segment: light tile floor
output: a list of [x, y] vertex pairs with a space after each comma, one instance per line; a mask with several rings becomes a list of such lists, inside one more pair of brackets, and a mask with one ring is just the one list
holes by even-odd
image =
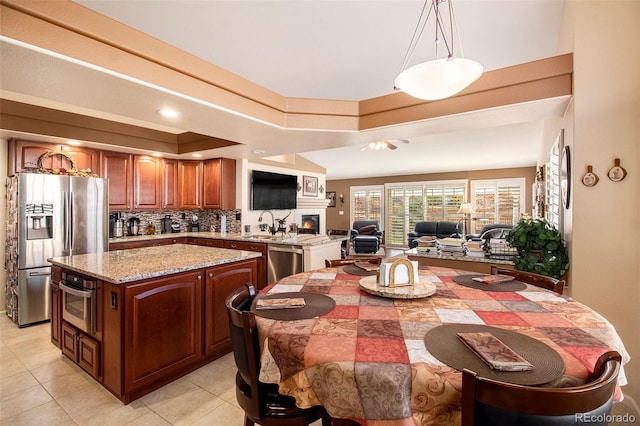
[[45, 323], [19, 329], [4, 313], [0, 313], [0, 425], [191, 425], [224, 426], [243, 425], [243, 413], [235, 401], [235, 367], [231, 353], [127, 405], [123, 404], [82, 370], [62, 355], [60, 350], [50, 343], [50, 323]]
[[[50, 322], [20, 329], [0, 311], [0, 426], [45, 425], [106, 425], [110, 426], [129, 425], [153, 426], [157, 425], [238, 426], [243, 425], [243, 414], [235, 399], [235, 365], [231, 353], [127, 405], [123, 404], [77, 366], [61, 355], [61, 351], [50, 343]], [[609, 423], [613, 425], [640, 424], [640, 415], [633, 401], [628, 399], [619, 404], [615, 404], [612, 413], [621, 416], [631, 412], [633, 422]], [[312, 426], [321, 426], [319, 421]]]

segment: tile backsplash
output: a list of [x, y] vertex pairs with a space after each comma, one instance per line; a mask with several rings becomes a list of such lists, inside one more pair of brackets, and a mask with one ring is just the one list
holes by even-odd
[[[129, 218], [134, 217], [140, 219], [140, 229], [139, 234], [144, 234], [148, 224], [151, 222], [155, 227], [155, 233], [160, 234], [162, 230], [161, 222], [166, 216], [170, 216], [172, 220], [177, 222], [180, 226], [181, 232], [191, 232], [192, 216], [197, 215], [199, 226], [199, 231], [203, 232], [211, 230], [211, 226], [214, 226], [216, 231], [220, 231], [221, 216], [226, 216], [227, 228], [227, 232], [241, 232], [240, 210], [164, 210], [160, 211], [146, 210], [120, 212], [127, 226]], [[125, 226], [125, 236], [129, 230]]]

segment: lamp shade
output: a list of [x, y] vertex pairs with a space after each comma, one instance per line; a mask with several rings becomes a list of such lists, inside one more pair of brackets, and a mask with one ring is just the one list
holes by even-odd
[[418, 64], [405, 70], [398, 75], [395, 81], [395, 86], [413, 97], [426, 100], [434, 100], [443, 99], [458, 93], [480, 77], [484, 71], [482, 65], [475, 61], [468, 59], [451, 57], [444, 59], [438, 59]]
[[475, 211], [472, 206], [471, 203], [462, 203], [457, 213], [462, 214], [471, 214], [475, 213]]

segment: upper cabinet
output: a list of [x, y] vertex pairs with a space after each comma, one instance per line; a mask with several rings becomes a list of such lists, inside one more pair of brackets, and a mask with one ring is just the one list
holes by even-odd
[[174, 159], [165, 159], [163, 162], [162, 185], [162, 208], [167, 209], [178, 209], [178, 161]]
[[203, 204], [204, 208], [228, 210], [233, 210], [236, 206], [235, 200], [236, 194], [236, 164], [235, 160], [219, 158], [217, 159], [207, 160], [203, 162]]
[[86, 149], [79, 147], [65, 147], [64, 152], [58, 150], [61, 146], [47, 143], [11, 140], [9, 147], [9, 174], [32, 171], [40, 167], [48, 169], [63, 168], [90, 169], [100, 177], [109, 179], [109, 207], [110, 211], [178, 209], [187, 209], [191, 210], [212, 209], [235, 210], [236, 184], [236, 160], [219, 158], [201, 161], [167, 159], [109, 151]]
[[179, 203], [178, 207], [182, 209], [202, 209], [202, 181], [203, 177], [202, 170], [203, 165], [201, 161], [194, 161], [178, 161], [178, 185]]
[[163, 162], [161, 158], [146, 156], [139, 156], [135, 155], [133, 159], [133, 209], [158, 209], [162, 208], [162, 183]]
[[214, 209], [231, 210], [235, 209], [235, 195], [236, 189], [235, 160], [221, 158], [201, 161], [178, 161], [178, 168], [179, 208], [186, 209]]
[[101, 167], [100, 176], [109, 179], [109, 210], [132, 210], [132, 155], [128, 154], [108, 151], [101, 151]]
[[[99, 169], [99, 151], [95, 150], [78, 147], [65, 147], [65, 151], [60, 151], [59, 145], [40, 142], [25, 141], [13, 139], [9, 141], [9, 175], [21, 172], [32, 171], [40, 166], [46, 169], [71, 169], [75, 167], [77, 170], [90, 169], [96, 174]], [[53, 151], [58, 154], [46, 157], [39, 165], [39, 161], [42, 156]]]

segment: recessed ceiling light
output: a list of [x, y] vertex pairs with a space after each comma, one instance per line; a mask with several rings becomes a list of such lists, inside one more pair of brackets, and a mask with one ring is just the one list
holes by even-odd
[[203, 156], [203, 155], [198, 153], [194, 153], [193, 152], [192, 157], [199, 158]]
[[253, 153], [258, 155], [262, 155], [266, 153], [266, 151], [261, 149], [257, 149], [252, 151]]
[[175, 110], [167, 108], [163, 108], [163, 109], [158, 110], [158, 113], [165, 117], [170, 118], [174, 118], [179, 116], [180, 114], [181, 113], [176, 110]]

